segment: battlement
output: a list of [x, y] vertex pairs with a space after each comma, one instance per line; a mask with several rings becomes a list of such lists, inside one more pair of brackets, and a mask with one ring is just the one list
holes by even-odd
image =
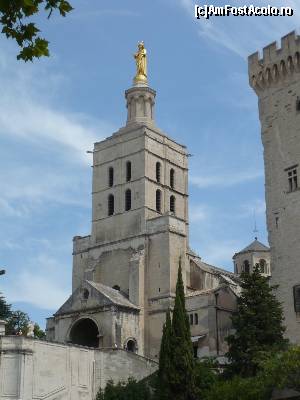
[[294, 31], [293, 31], [281, 38], [281, 47], [278, 47], [276, 41], [263, 48], [263, 56], [261, 59], [258, 51], [248, 57], [248, 67], [249, 81], [250, 85], [256, 92], [258, 94], [268, 87], [273, 86], [282, 80], [295, 73], [300, 72], [300, 36]]

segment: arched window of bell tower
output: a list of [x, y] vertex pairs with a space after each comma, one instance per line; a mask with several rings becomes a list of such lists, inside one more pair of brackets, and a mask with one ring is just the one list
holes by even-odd
[[158, 188], [158, 190], [156, 190], [156, 211], [160, 213], [161, 211], [161, 192]]
[[111, 193], [108, 197], [108, 216], [110, 216], [114, 214], [114, 197]]
[[129, 189], [128, 188], [125, 192], [125, 211], [129, 211], [131, 208], [131, 190]]
[[170, 198], [170, 212], [175, 214], [175, 210], [176, 202], [175, 196], [171, 195]]
[[162, 163], [158, 162], [156, 164], [156, 181], [160, 183], [161, 181], [161, 164]]
[[114, 183], [114, 171], [113, 167], [109, 167], [108, 172], [108, 183], [109, 187], [112, 187]]
[[127, 161], [126, 164], [126, 180], [127, 182], [131, 181], [132, 170], [131, 166], [131, 162], [129, 161]]
[[175, 170], [172, 168], [170, 171], [170, 186], [173, 190], [174, 189], [175, 181]]

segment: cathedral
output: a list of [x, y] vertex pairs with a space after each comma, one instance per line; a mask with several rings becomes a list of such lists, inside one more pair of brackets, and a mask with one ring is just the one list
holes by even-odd
[[104, 389], [108, 381], [126, 381], [130, 376], [140, 380], [152, 374], [156, 369], [166, 311], [173, 308], [178, 267], [182, 267], [187, 308], [195, 357], [216, 356], [221, 363], [227, 348], [225, 338], [232, 331], [231, 316], [236, 310], [237, 300], [241, 293], [240, 272], [251, 273], [255, 266], [278, 287], [276, 294], [283, 307], [286, 329], [285, 336], [293, 343], [300, 344], [300, 246], [300, 190], [299, 177], [300, 151], [300, 37], [293, 32], [281, 38], [281, 48], [273, 43], [263, 49], [262, 58], [257, 52], [248, 58], [249, 83], [258, 97], [262, 142], [264, 151], [266, 211], [270, 249], [257, 239], [233, 255], [233, 273], [207, 263], [189, 247], [188, 184], [188, 153], [186, 147], [176, 142], [156, 126], [154, 114], [156, 92], [148, 86], [147, 69], [147, 53], [142, 41], [135, 56], [136, 72], [132, 87], [125, 91], [127, 114], [126, 124], [103, 141], [95, 143], [93, 153], [92, 220], [91, 235], [75, 236], [73, 242], [72, 294], [53, 316], [47, 319], [46, 341], [20, 336], [4, 336], [5, 321], [0, 321], [0, 399], [56, 399], [93, 400], [100, 387]]
[[121, 348], [154, 359], [158, 358], [163, 326], [167, 309], [173, 308], [178, 267], [182, 267], [186, 298], [186, 306], [189, 317], [195, 357], [224, 355], [227, 349], [225, 339], [231, 331], [231, 314], [236, 310], [236, 299], [240, 292], [239, 275], [241, 271], [250, 272], [255, 265], [259, 265], [263, 273], [270, 275], [270, 258], [269, 249], [257, 240], [233, 256], [235, 273], [207, 264], [189, 248], [188, 183], [188, 152], [186, 146], [178, 143], [156, 126], [154, 114], [156, 92], [148, 84], [146, 50], [142, 41], [135, 56], [137, 72], [132, 87], [125, 91], [127, 118], [126, 125], [104, 140], [93, 145], [92, 222], [91, 234], [85, 237], [75, 236], [73, 240], [73, 259], [72, 294], [54, 315], [47, 320], [47, 339], [51, 341], [76, 344], [98, 348]]

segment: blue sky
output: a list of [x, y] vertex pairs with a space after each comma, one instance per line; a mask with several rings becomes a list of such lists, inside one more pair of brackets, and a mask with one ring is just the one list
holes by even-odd
[[[194, 2], [189, 0], [115, 1], [73, 0], [75, 10], [65, 19], [53, 16], [50, 21], [40, 17], [39, 22], [43, 35], [50, 40], [51, 58], [25, 64], [15, 60], [17, 50], [13, 43], [4, 38], [0, 39], [0, 264], [8, 273], [0, 279], [0, 288], [14, 308], [22, 309], [43, 326], [45, 318], [53, 313], [64, 301], [71, 292], [72, 236], [90, 234], [91, 218], [91, 156], [85, 153], [93, 148], [93, 142], [109, 136], [126, 122], [124, 90], [130, 87], [135, 70], [132, 56], [140, 39], [145, 41], [149, 57], [148, 74], [151, 87], [157, 90], [156, 113], [157, 125], [176, 140], [187, 145], [192, 156], [190, 162], [190, 245], [205, 261], [232, 270], [232, 255], [253, 240], [254, 209], [260, 240], [266, 243], [263, 160], [256, 96], [248, 86], [247, 69], [247, 56], [300, 26], [300, 7], [290, 0], [271, 0], [274, 5], [292, 5], [296, 14], [292, 17], [215, 17], [208, 21], [193, 19]], [[209, 2], [217, 5], [229, 3], [220, 0]], [[266, 5], [267, 1], [257, 0], [250, 3]], [[241, 5], [241, 1], [233, 0], [232, 5]]]

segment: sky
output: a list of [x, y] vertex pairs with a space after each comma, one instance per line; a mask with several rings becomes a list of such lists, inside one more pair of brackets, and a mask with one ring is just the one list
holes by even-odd
[[[214, 17], [207, 21], [194, 19], [194, 2], [190, 0], [115, 1], [72, 0], [74, 11], [64, 19], [53, 14], [49, 21], [42, 12], [37, 21], [43, 35], [50, 41], [51, 57], [28, 63], [16, 60], [17, 50], [15, 44], [1, 35], [0, 44], [0, 267], [6, 269], [6, 275], [0, 277], [0, 290], [14, 309], [20, 309], [28, 313], [32, 319], [44, 327], [46, 318], [52, 315], [71, 293], [72, 251], [72, 236], [89, 234], [91, 227], [91, 155], [85, 152], [93, 149], [93, 143], [109, 136], [126, 123], [124, 91], [131, 86], [135, 71], [133, 56], [138, 41], [144, 40], [148, 53], [148, 74], [150, 86], [157, 91], [156, 104], [156, 124], [178, 142], [187, 145], [190, 155], [189, 189], [190, 223], [190, 246], [207, 262], [232, 271], [232, 255], [249, 244], [256, 234], [263, 243], [267, 244], [265, 213], [263, 151], [261, 140], [256, 95], [249, 86], [247, 72], [247, 57], [251, 54], [300, 26], [300, 6], [290, 0], [272, 0], [272, 5], [294, 7], [294, 17]], [[211, 0], [209, 4], [223, 4], [242, 5], [242, 0], [236, 1]], [[267, 5], [267, 0], [253, 0], [250, 4]], [[253, 233], [255, 219], [258, 233]]]

